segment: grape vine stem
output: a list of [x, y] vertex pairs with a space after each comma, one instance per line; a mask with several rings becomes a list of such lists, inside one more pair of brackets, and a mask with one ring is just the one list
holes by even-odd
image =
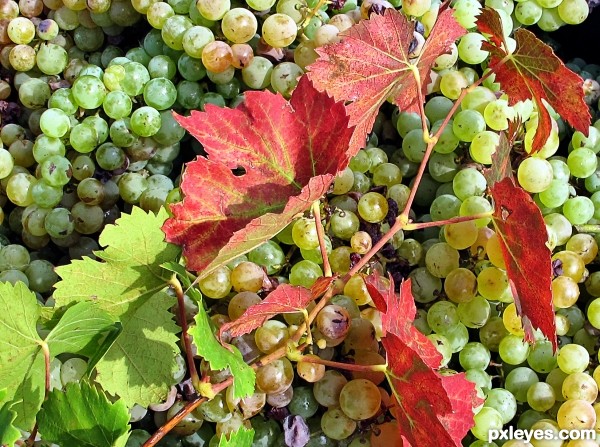
[[188, 331], [188, 327], [185, 309], [184, 291], [180, 282], [177, 278], [176, 274], [173, 274], [168, 283], [176, 293], [178, 304], [178, 314], [182, 331], [181, 338], [185, 348], [186, 353], [186, 357], [192, 383], [195, 389], [198, 389], [200, 383], [200, 379], [195, 364], [190, 338]]
[[300, 360], [300, 362], [304, 362], [318, 364], [344, 370], [360, 372], [376, 372], [383, 371], [387, 368], [385, 364], [377, 365], [364, 365], [338, 362], [317, 358], [303, 356]]
[[321, 219], [320, 206], [320, 201], [315, 201], [312, 205], [312, 211], [314, 216], [318, 239], [319, 243], [319, 247], [323, 262], [323, 269], [325, 277], [331, 277], [332, 273], [331, 268], [328, 257], [325, 242], [325, 234]]

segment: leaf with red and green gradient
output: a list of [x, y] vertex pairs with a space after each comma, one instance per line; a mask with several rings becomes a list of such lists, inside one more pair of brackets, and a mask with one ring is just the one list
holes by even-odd
[[555, 350], [557, 346], [556, 330], [551, 288], [552, 275], [551, 252], [547, 245], [547, 229], [540, 210], [528, 193], [514, 183], [513, 178], [506, 178], [492, 185], [490, 192], [494, 202], [493, 222], [500, 241], [509, 281], [513, 290], [514, 300], [518, 313], [521, 317], [526, 339], [531, 342], [535, 341], [534, 330], [539, 329], [552, 343]]
[[548, 45], [544, 43], [531, 32], [521, 28], [515, 30], [516, 49], [512, 54], [507, 51], [508, 46], [502, 32], [502, 26], [498, 13], [491, 8], [484, 8], [478, 18], [477, 23], [478, 31], [489, 36], [490, 42], [483, 42], [482, 49], [489, 51], [491, 56], [489, 66], [495, 74], [495, 79], [507, 95], [510, 105], [529, 98], [535, 102], [538, 112], [538, 128], [532, 144], [532, 153], [538, 152], [543, 146], [551, 133], [551, 117], [543, 102], [547, 101], [571, 126], [587, 135], [591, 118], [588, 108], [584, 100], [583, 81], [581, 77], [567, 68]]
[[473, 409], [483, 402], [476, 395], [475, 385], [467, 380], [464, 375], [443, 376], [436, 370], [440, 367], [441, 356], [429, 339], [415, 328], [413, 324], [416, 308], [411, 292], [410, 280], [403, 281], [399, 295], [395, 294], [393, 280], [387, 291], [382, 287], [380, 278], [376, 275], [370, 275], [366, 280], [367, 287], [374, 302], [382, 313], [382, 323], [384, 331], [382, 342], [387, 354], [387, 366], [386, 375], [398, 407], [395, 412], [404, 446], [419, 446], [459, 447], [464, 436], [474, 424]]
[[[315, 49], [320, 56], [317, 61], [308, 67], [308, 76], [319, 90], [325, 90], [336, 99], [351, 102], [347, 107], [350, 118], [350, 125], [356, 126], [351, 147], [356, 151], [364, 145], [366, 135], [371, 131], [380, 106], [389, 98], [403, 111], [418, 106], [418, 91], [423, 92], [430, 79], [430, 72], [436, 58], [447, 51], [456, 40], [466, 32], [454, 18], [451, 8], [441, 11], [420, 55], [414, 59], [409, 58], [409, 48], [412, 41], [416, 22], [410, 21], [400, 12], [390, 8], [385, 10], [383, 15], [373, 14], [369, 20], [363, 20], [348, 30], [339, 34], [343, 41]], [[414, 72], [418, 73], [418, 80]]]
[[[205, 112], [193, 111], [190, 117], [175, 116], [178, 122], [202, 143], [207, 155], [188, 164], [182, 178], [183, 202], [171, 206], [173, 217], [168, 219], [163, 226], [168, 241], [182, 245], [189, 269], [199, 271], [204, 277], [217, 267], [251, 250], [276, 234], [326, 192], [337, 172], [345, 168], [348, 162], [347, 149], [352, 133], [343, 104], [316, 90], [307, 78], [303, 76], [288, 103], [281, 95], [265, 91], [245, 92], [245, 101], [234, 110], [208, 105]], [[240, 167], [243, 172], [232, 172]]]
[[505, 131], [499, 133], [499, 143], [495, 151], [491, 156], [492, 162], [491, 167], [483, 170], [483, 173], [487, 181], [488, 187], [492, 187], [496, 183], [507, 177], [513, 177], [512, 168], [511, 152], [520, 130], [522, 123], [520, 119], [509, 122], [509, 128]]
[[282, 284], [273, 291], [263, 300], [259, 303], [251, 306], [238, 318], [234, 321], [224, 324], [219, 331], [220, 336], [226, 331], [233, 337], [244, 335], [261, 326], [269, 319], [279, 314], [304, 312], [307, 306], [314, 298], [310, 290], [303, 287], [286, 284]]

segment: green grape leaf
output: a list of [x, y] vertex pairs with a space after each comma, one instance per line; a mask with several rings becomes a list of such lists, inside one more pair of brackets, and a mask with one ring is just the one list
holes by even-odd
[[[229, 345], [226, 347], [220, 344], [217, 340], [201, 299], [199, 299], [199, 311], [195, 318], [195, 326], [190, 327], [189, 333], [192, 337], [198, 353], [210, 364], [211, 369], [216, 370], [221, 370], [229, 368], [233, 376], [233, 393], [235, 398], [241, 398], [246, 397], [254, 393], [255, 377], [255, 373], [253, 369], [245, 363], [241, 354], [236, 347]], [[190, 291], [195, 291], [195, 289], [190, 289]]]
[[106, 249], [95, 252], [100, 261], [90, 259], [76, 260], [68, 265], [56, 269], [62, 279], [56, 286], [55, 297], [57, 306], [82, 301], [92, 301], [121, 323], [122, 330], [97, 364], [97, 380], [107, 392], [121, 396], [129, 407], [134, 404], [147, 405], [164, 400], [174, 380], [173, 372], [176, 368], [175, 356], [179, 352], [176, 335], [180, 330], [172, 319], [173, 315], [167, 310], [175, 304], [175, 299], [162, 292], [170, 276], [160, 265], [178, 258], [180, 249], [173, 245], [165, 242], [161, 227], [168, 215], [164, 210], [155, 215], [134, 207], [130, 215], [125, 214], [112, 225], [108, 225], [100, 235], [99, 242]]
[[0, 392], [0, 445], [4, 447], [13, 447], [16, 441], [20, 439], [21, 435], [20, 431], [13, 425], [17, 416], [16, 412], [11, 409], [12, 403], [4, 401], [8, 393], [6, 389], [2, 389]]
[[41, 405], [44, 397], [45, 369], [43, 346], [47, 346], [36, 331], [36, 326], [40, 316], [41, 308], [34, 294], [23, 283], [19, 282], [14, 286], [9, 283], [0, 283], [0, 384], [7, 389], [6, 400], [14, 402], [13, 408], [17, 413], [15, 425], [24, 430], [30, 430], [35, 422], [35, 416]]
[[58, 267], [57, 272], [62, 279], [57, 283], [54, 295], [57, 306], [65, 305], [71, 302], [85, 301], [89, 300], [98, 302], [99, 306], [113, 316], [119, 318], [128, 312], [130, 307], [137, 307], [139, 303], [164, 288], [170, 276], [161, 266], [162, 263], [176, 259], [180, 252], [179, 248], [164, 241], [164, 234], [160, 229], [168, 214], [163, 210], [157, 215], [147, 213], [134, 206], [131, 215], [123, 214], [114, 225], [107, 225], [99, 237], [99, 244], [107, 248], [95, 253], [105, 263], [89, 259], [75, 260], [69, 265]]
[[173, 375], [176, 368], [175, 356], [179, 351], [176, 333], [181, 330], [173, 321], [173, 314], [167, 310], [174, 305], [177, 300], [164, 292], [158, 292], [130, 311], [121, 318], [123, 329], [107, 352], [96, 364], [97, 380], [107, 392], [121, 396], [129, 407], [137, 403], [144, 406], [164, 400], [175, 381]]
[[253, 445], [254, 431], [253, 429], [248, 429], [241, 427], [238, 431], [231, 433], [228, 438], [225, 436], [221, 436], [218, 447], [250, 447]]
[[55, 327], [44, 340], [37, 334], [37, 326], [41, 316], [41, 308], [34, 294], [21, 282], [14, 286], [8, 283], [0, 283], [0, 384], [7, 387], [7, 400], [12, 401], [18, 416], [15, 423], [19, 428], [30, 430], [35, 421], [35, 416], [43, 402], [45, 383], [45, 351], [49, 359], [61, 353], [86, 354], [99, 345], [99, 338], [113, 326], [113, 320], [93, 303], [79, 303], [67, 309]]
[[38, 418], [38, 424], [39, 432], [44, 440], [63, 446], [94, 447], [113, 447], [124, 446], [128, 436], [130, 415], [123, 400], [118, 400], [112, 404], [102, 391], [87, 382], [83, 381], [78, 383], [68, 383], [63, 391], [56, 389], [51, 392], [43, 405]]
[[47, 336], [46, 341], [50, 348], [50, 354], [53, 357], [66, 352], [80, 354], [90, 358], [99, 348], [101, 340], [107, 331], [114, 328], [114, 320], [104, 311], [95, 304], [91, 302], [80, 302], [68, 308], [64, 313], [57, 324]]

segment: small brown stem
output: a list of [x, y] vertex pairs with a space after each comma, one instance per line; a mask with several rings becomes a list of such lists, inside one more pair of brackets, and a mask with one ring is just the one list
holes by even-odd
[[381, 371], [385, 370], [386, 366], [385, 364], [379, 365], [364, 365], [345, 363], [326, 360], [325, 359], [308, 357], [304, 356], [300, 361], [301, 362], [313, 363], [351, 371], [364, 372], [368, 372]]
[[306, 28], [310, 22], [311, 19], [316, 16], [320, 8], [324, 5], [329, 3], [329, 0], [319, 0], [317, 4], [312, 8], [309, 11], [307, 15], [304, 19], [302, 23], [301, 28], [302, 29]]
[[186, 357], [191, 380], [194, 387], [197, 391], [200, 383], [200, 379], [195, 365], [191, 342], [189, 337], [187, 320], [185, 312], [185, 307], [184, 292], [180, 282], [174, 273], [168, 283], [173, 289], [176, 294], [178, 302], [178, 311], [180, 323], [182, 330], [181, 338], [186, 352]]
[[482, 218], [489, 218], [493, 216], [493, 211], [489, 211], [491, 212], [481, 213], [469, 216], [460, 216], [440, 221], [428, 222], [419, 222], [406, 224], [403, 229], [405, 231], [412, 231], [431, 227], [435, 227], [440, 226], [457, 223], [475, 220]]
[[187, 403], [173, 418], [167, 421], [144, 443], [142, 447], [152, 447], [156, 445], [162, 438], [178, 424], [190, 413], [200, 405], [207, 400], [205, 397], [199, 397]]
[[312, 210], [315, 220], [316, 227], [319, 244], [320, 251], [323, 261], [323, 265], [324, 275], [327, 277], [331, 277], [332, 273], [327, 253], [325, 242], [325, 234], [323, 226], [321, 220], [320, 205], [320, 201], [315, 201], [312, 206]]

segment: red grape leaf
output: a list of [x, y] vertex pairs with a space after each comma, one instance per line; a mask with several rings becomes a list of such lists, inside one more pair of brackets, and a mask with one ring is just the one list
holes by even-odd
[[478, 17], [477, 24], [479, 32], [489, 35], [491, 42], [483, 42], [482, 49], [490, 52], [491, 57], [489, 66], [495, 74], [495, 78], [507, 95], [510, 105], [529, 98], [535, 102], [538, 110], [538, 128], [532, 144], [532, 153], [540, 151], [551, 133], [551, 116], [542, 101], [547, 101], [571, 126], [587, 135], [591, 119], [588, 107], [584, 100], [583, 81], [581, 77], [567, 68], [554, 53], [551, 47], [545, 44], [530, 31], [520, 28], [514, 31], [514, 38], [516, 42], [516, 50], [512, 53], [507, 52], [508, 46], [502, 32], [499, 14], [491, 8], [484, 8]]
[[175, 115], [176, 120], [202, 143], [208, 157], [200, 157], [188, 164], [182, 178], [181, 189], [184, 195], [184, 201], [171, 206], [173, 216], [162, 225], [168, 241], [182, 245], [188, 268], [197, 271], [203, 270], [200, 276], [206, 276], [217, 267], [251, 250], [276, 234], [326, 192], [337, 172], [347, 167], [348, 157], [346, 153], [353, 129], [349, 128], [344, 106], [314, 88], [308, 79], [303, 77], [288, 102], [279, 95], [264, 91], [245, 92], [245, 101], [234, 110], [208, 105], [205, 112], [193, 111], [190, 117]]
[[[385, 10], [383, 15], [373, 14], [369, 20], [363, 20], [348, 30], [339, 34], [343, 41], [316, 49], [319, 59], [308, 67], [308, 76], [319, 90], [325, 90], [336, 99], [351, 102], [347, 107], [350, 118], [350, 125], [356, 126], [350, 149], [356, 151], [364, 146], [366, 135], [371, 131], [380, 106], [389, 98], [402, 110], [406, 110], [417, 105], [419, 91], [423, 91], [430, 79], [430, 72], [436, 58], [447, 51], [455, 40], [467, 32], [454, 20], [452, 9], [446, 9], [441, 12], [418, 58], [409, 59], [409, 47], [413, 39], [415, 23], [410, 21], [400, 12], [391, 8]], [[419, 80], [415, 76], [413, 70], [419, 74]]]
[[512, 178], [506, 178], [492, 185], [490, 192], [494, 202], [493, 222], [498, 235], [514, 297], [516, 308], [521, 317], [526, 339], [531, 342], [535, 340], [534, 331], [537, 327], [552, 343], [555, 350], [557, 347], [556, 331], [551, 288], [552, 275], [551, 252], [547, 245], [547, 229], [540, 210], [528, 193], [516, 185]]
[[488, 187], [492, 187], [495, 183], [500, 181], [507, 177], [513, 177], [512, 168], [511, 151], [521, 127], [522, 121], [518, 119], [514, 121], [510, 121], [508, 129], [504, 132], [500, 132], [499, 137], [499, 143], [495, 151], [491, 156], [492, 162], [491, 167], [484, 169], [483, 173], [487, 181]]
[[463, 374], [444, 376], [437, 372], [442, 357], [428, 338], [417, 330], [413, 324], [416, 308], [411, 292], [410, 280], [403, 281], [399, 295], [395, 295], [393, 279], [388, 290], [382, 292], [382, 285], [377, 275], [370, 275], [366, 280], [367, 287], [374, 302], [381, 312], [384, 331], [382, 342], [387, 354], [387, 368], [386, 375], [399, 408], [396, 415], [403, 440], [403, 446], [422, 446], [459, 447], [463, 438], [473, 425], [473, 408], [483, 403], [476, 395], [475, 385], [467, 380]]
[[288, 313], [294, 313], [303, 311], [306, 307], [314, 298], [310, 290], [303, 287], [286, 284], [282, 284], [273, 291], [261, 302], [251, 306], [238, 318], [234, 321], [225, 324], [220, 328], [219, 335], [227, 332], [233, 337], [244, 335], [261, 326], [267, 320], [279, 314]]

